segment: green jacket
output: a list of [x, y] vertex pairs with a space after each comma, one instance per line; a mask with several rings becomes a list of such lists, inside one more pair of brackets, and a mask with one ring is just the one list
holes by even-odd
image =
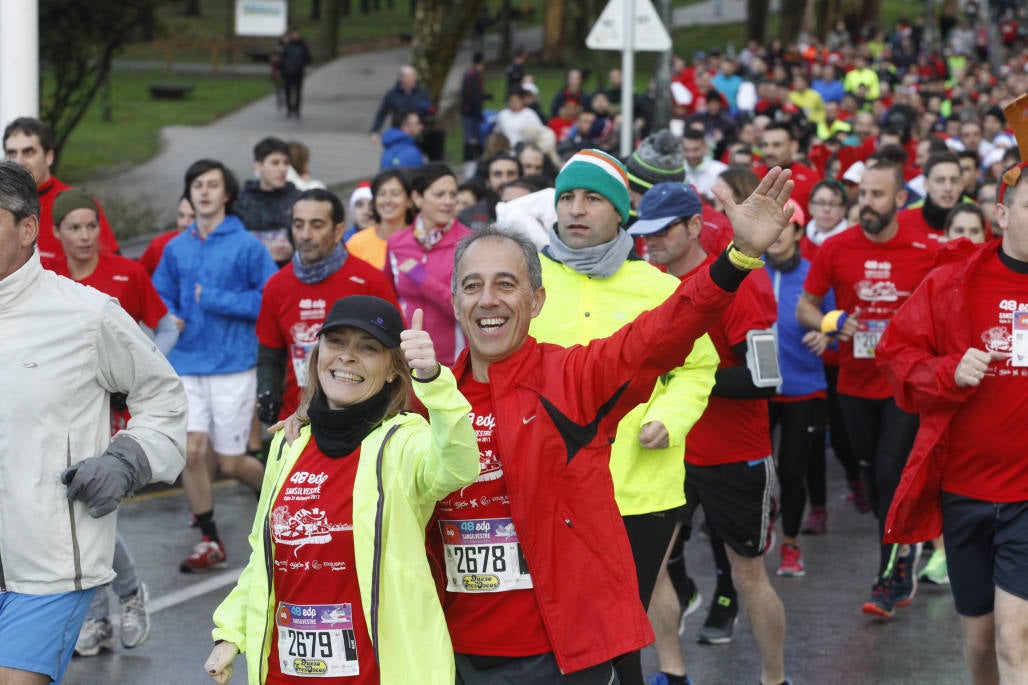
[[[439, 499], [475, 480], [479, 471], [479, 453], [475, 434], [468, 419], [470, 405], [458, 391], [452, 373], [443, 366], [439, 378], [429, 383], [414, 382], [415, 394], [428, 410], [431, 425], [418, 415], [407, 412], [388, 419], [363, 440], [354, 487], [353, 524], [356, 568], [364, 613], [376, 649], [382, 685], [452, 685], [455, 679], [452, 646], [425, 551], [425, 528]], [[265, 682], [276, 599], [270, 588], [272, 558], [269, 509], [311, 436], [309, 425], [292, 445], [286, 445], [280, 433], [272, 444], [260, 499], [250, 536], [251, 556], [234, 589], [215, 611], [213, 639], [233, 643], [246, 655], [249, 684], [260, 685]]]
[[[683, 484], [685, 477], [684, 457], [686, 436], [705, 410], [718, 362], [718, 356], [708, 336], [697, 338], [691, 350], [682, 350], [684, 364], [659, 379], [648, 402], [638, 405], [620, 421], [611, 453], [610, 467], [618, 506], [623, 517], [672, 509], [685, 503]], [[540, 315], [531, 322], [530, 333], [540, 341], [570, 346], [609, 336], [643, 312], [654, 308], [666, 299], [681, 281], [638, 258], [629, 258], [612, 277], [605, 279], [587, 277], [543, 253], [541, 257], [543, 281], [548, 296]], [[641, 426], [654, 421], [663, 423], [669, 434], [669, 448], [649, 449], [641, 447], [638, 437]]]

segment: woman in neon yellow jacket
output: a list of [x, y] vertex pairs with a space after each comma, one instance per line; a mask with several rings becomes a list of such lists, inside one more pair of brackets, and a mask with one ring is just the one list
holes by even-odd
[[[421, 329], [422, 311], [414, 312], [411, 330], [405, 330], [398, 310], [386, 301], [368, 296], [350, 296], [333, 304], [309, 361], [309, 383], [298, 413], [311, 421], [291, 445], [280, 435], [273, 442], [255, 522], [250, 535], [251, 556], [234, 589], [214, 613], [214, 648], [204, 667], [217, 683], [229, 682], [236, 653], [245, 652], [249, 684], [310, 683], [453, 685], [455, 677], [451, 644], [425, 552], [423, 532], [438, 499], [474, 481], [480, 469], [476, 437], [468, 419], [469, 405], [457, 389], [451, 372], [437, 363], [431, 337]], [[402, 411], [413, 388], [432, 421]]]

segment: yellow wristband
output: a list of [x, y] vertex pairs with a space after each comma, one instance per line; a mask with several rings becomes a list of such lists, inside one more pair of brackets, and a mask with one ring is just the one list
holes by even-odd
[[843, 310], [833, 310], [824, 315], [821, 322], [820, 329], [822, 333], [830, 336], [834, 336], [842, 329], [847, 317], [847, 313]]
[[737, 249], [733, 241], [727, 246], [727, 255], [731, 263], [741, 269], [752, 270], [760, 268], [764, 266], [764, 260], [748, 256]]

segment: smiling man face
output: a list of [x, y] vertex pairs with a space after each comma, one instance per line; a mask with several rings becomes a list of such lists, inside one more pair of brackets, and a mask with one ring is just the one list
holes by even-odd
[[[483, 235], [470, 242], [465, 249], [458, 248], [453, 285], [453, 304], [455, 317], [467, 337], [473, 377], [481, 382], [488, 382], [488, 366], [515, 353], [527, 340], [530, 320], [538, 315], [545, 300], [545, 292], [541, 285], [538, 258], [532, 245], [525, 246], [510, 237], [500, 234]], [[534, 269], [529, 266], [529, 254], [535, 258]]]

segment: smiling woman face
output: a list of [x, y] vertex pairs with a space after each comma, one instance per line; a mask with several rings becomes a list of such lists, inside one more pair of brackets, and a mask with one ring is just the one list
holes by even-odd
[[419, 207], [422, 218], [426, 226], [443, 227], [451, 223], [456, 216], [457, 184], [455, 177], [448, 175], [439, 178], [426, 188], [423, 194], [414, 191], [413, 196], [414, 202]]
[[341, 409], [355, 405], [376, 395], [391, 378], [391, 352], [369, 334], [356, 328], [342, 326], [321, 334], [319, 342], [317, 369], [318, 379], [330, 409]]
[[411, 202], [409, 195], [400, 180], [392, 178], [383, 183], [376, 192], [373, 200], [376, 211], [384, 224], [393, 224], [406, 223], [406, 214]]

